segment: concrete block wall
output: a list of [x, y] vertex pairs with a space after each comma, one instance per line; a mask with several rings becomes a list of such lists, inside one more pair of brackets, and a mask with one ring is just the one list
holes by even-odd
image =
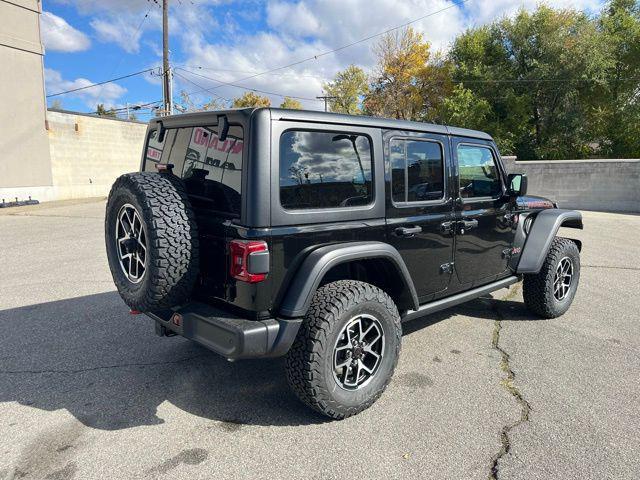
[[69, 199], [102, 196], [107, 195], [115, 179], [121, 174], [139, 170], [140, 161], [147, 124], [60, 112], [50, 110], [47, 115], [50, 146], [53, 183], [57, 199]]
[[[125, 173], [139, 170], [141, 156], [147, 123], [127, 121], [54, 110], [47, 111], [46, 134], [48, 136], [47, 163], [37, 167], [49, 172], [51, 180], [37, 184], [17, 187], [6, 185], [0, 177], [0, 197], [12, 202], [16, 198], [23, 201], [30, 197], [41, 202], [47, 201], [106, 196], [116, 178]], [[36, 166], [24, 162], [13, 169], [26, 169], [33, 170]]]
[[512, 173], [526, 173], [528, 178], [528, 193], [549, 198], [558, 202], [561, 208], [566, 208], [599, 211], [640, 213], [640, 159], [561, 160], [555, 161], [516, 161], [514, 157], [503, 157], [508, 171]]

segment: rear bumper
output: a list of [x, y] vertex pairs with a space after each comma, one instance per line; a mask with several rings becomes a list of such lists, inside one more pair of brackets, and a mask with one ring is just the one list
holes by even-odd
[[175, 310], [167, 310], [159, 312], [146, 312], [147, 315], [156, 321], [156, 333], [162, 335], [174, 333], [194, 341], [219, 354], [229, 359], [238, 359], [282, 356], [287, 353], [295, 338], [302, 319], [268, 319], [259, 321], [247, 320], [203, 303], [193, 302]]

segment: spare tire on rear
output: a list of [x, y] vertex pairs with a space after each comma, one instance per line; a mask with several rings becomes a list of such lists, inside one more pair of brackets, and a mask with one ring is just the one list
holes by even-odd
[[144, 312], [169, 308], [186, 302], [190, 296], [199, 270], [198, 231], [194, 213], [181, 180], [169, 173], [142, 172], [122, 175], [115, 182], [108, 197], [105, 221], [105, 239], [109, 265], [117, 290], [125, 302], [131, 309]]

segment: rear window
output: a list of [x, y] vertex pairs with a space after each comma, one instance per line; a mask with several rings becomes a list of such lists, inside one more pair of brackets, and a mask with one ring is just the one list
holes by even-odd
[[280, 202], [283, 207], [290, 210], [344, 208], [348, 207], [369, 205], [373, 198], [372, 173], [372, 152], [370, 138], [364, 135], [339, 132], [292, 130], [282, 134], [280, 141]]
[[423, 202], [442, 199], [444, 195], [444, 169], [442, 148], [440, 144], [429, 140], [398, 138], [393, 138], [389, 145], [391, 169], [391, 186], [393, 202], [398, 203]]
[[216, 131], [216, 127], [198, 127], [167, 129], [161, 143], [157, 137], [157, 131], [152, 131], [147, 143], [145, 171], [154, 171], [156, 163], [173, 164], [173, 173], [184, 180], [189, 196], [211, 209], [234, 216], [239, 216], [241, 211], [242, 173], [244, 141], [242, 126], [230, 126], [228, 135], [224, 142], [219, 140]]

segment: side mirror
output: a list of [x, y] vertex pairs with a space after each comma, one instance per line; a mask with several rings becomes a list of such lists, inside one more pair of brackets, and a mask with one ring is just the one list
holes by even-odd
[[218, 139], [221, 141], [225, 141], [227, 137], [229, 129], [229, 123], [228, 119], [226, 115], [222, 115], [218, 116]]
[[511, 196], [521, 196], [527, 194], [527, 178], [526, 174], [517, 173], [519, 174], [508, 174], [508, 194]]

